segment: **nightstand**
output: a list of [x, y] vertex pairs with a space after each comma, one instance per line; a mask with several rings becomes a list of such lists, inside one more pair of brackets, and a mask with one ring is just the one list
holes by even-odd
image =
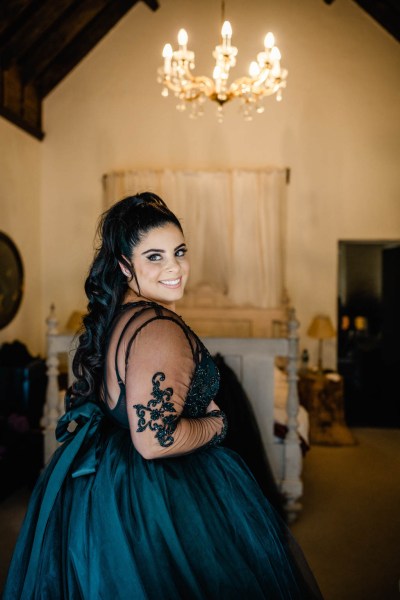
[[310, 422], [310, 443], [325, 445], [353, 445], [357, 442], [345, 422], [343, 391], [343, 378], [336, 372], [323, 372], [310, 369], [299, 371], [299, 379], [298, 386], [300, 403], [308, 410]]

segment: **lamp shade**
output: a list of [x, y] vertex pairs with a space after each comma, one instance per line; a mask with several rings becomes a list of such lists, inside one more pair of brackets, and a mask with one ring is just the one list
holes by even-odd
[[307, 334], [310, 337], [318, 339], [326, 339], [334, 337], [336, 333], [329, 316], [323, 315], [316, 315], [313, 319], [308, 329]]
[[70, 315], [66, 325], [67, 332], [68, 331], [76, 333], [81, 329], [82, 325], [82, 319], [84, 315], [84, 313], [79, 311], [74, 310]]

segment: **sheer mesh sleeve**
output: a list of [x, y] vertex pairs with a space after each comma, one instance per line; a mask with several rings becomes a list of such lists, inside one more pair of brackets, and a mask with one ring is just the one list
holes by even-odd
[[157, 318], [147, 322], [137, 331], [128, 344], [126, 350], [127, 358], [125, 376], [126, 402], [132, 439], [136, 448], [144, 458], [152, 459], [167, 456], [176, 456], [191, 452], [211, 442], [220, 435], [224, 427], [223, 418], [215, 412], [203, 417], [193, 419], [181, 417], [196, 364], [190, 339], [185, 329], [172, 319]]

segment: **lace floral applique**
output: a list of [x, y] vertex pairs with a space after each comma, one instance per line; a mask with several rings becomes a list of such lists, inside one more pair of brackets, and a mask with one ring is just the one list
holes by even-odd
[[165, 380], [165, 374], [161, 372], [156, 372], [152, 378], [153, 388], [152, 395], [154, 399], [150, 399], [146, 406], [139, 404], [133, 405], [139, 418], [137, 432], [143, 432], [147, 428], [156, 432], [155, 437], [161, 446], [168, 447], [174, 443], [174, 439], [173, 434], [177, 426], [176, 417], [171, 413], [176, 413], [173, 402], [170, 401], [173, 394], [173, 388], [160, 389], [160, 382]]

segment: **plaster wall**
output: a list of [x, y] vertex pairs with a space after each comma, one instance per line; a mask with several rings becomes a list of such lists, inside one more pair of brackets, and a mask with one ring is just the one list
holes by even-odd
[[5, 342], [11, 342], [16, 339], [25, 343], [31, 353], [38, 354], [43, 348], [43, 329], [41, 321], [42, 308], [41, 303], [42, 286], [41, 257], [40, 181], [41, 177], [41, 156], [42, 148], [39, 142], [16, 127], [0, 117], [0, 230], [10, 236], [19, 250], [22, 258], [25, 276], [25, 291], [19, 311], [11, 323], [0, 331], [0, 345]]
[[[163, 99], [156, 75], [165, 41], [173, 42], [179, 27], [184, 26], [189, 34], [189, 47], [196, 52], [196, 73], [213, 73], [212, 51], [219, 39], [220, 9], [216, 1], [160, 0], [160, 9], [154, 13], [140, 2], [45, 100], [45, 140], [43, 144], [42, 228], [43, 234], [42, 273], [42, 321], [51, 302], [55, 302], [62, 323], [73, 308], [84, 308], [83, 282], [92, 255], [95, 224], [101, 210], [101, 175], [111, 170], [129, 168], [254, 168], [271, 165], [290, 166], [291, 180], [288, 192], [288, 289], [302, 325], [302, 345], [308, 345], [313, 359], [316, 346], [304, 333], [314, 313], [327, 312], [335, 323], [336, 316], [338, 239], [400, 239], [400, 212], [398, 162], [400, 139], [400, 122], [398, 115], [400, 80], [400, 45], [351, 0], [338, 0], [330, 6], [321, 1], [266, 0], [230, 1], [227, 8], [239, 54], [233, 77], [243, 74], [261, 48], [266, 31], [273, 31], [290, 75], [282, 103], [267, 99], [265, 112], [248, 124], [238, 113], [237, 105], [227, 106], [225, 122], [219, 125], [215, 117], [215, 106], [209, 103], [204, 118], [195, 121], [176, 111], [174, 98]], [[326, 364], [334, 365], [335, 341], [325, 345]]]

